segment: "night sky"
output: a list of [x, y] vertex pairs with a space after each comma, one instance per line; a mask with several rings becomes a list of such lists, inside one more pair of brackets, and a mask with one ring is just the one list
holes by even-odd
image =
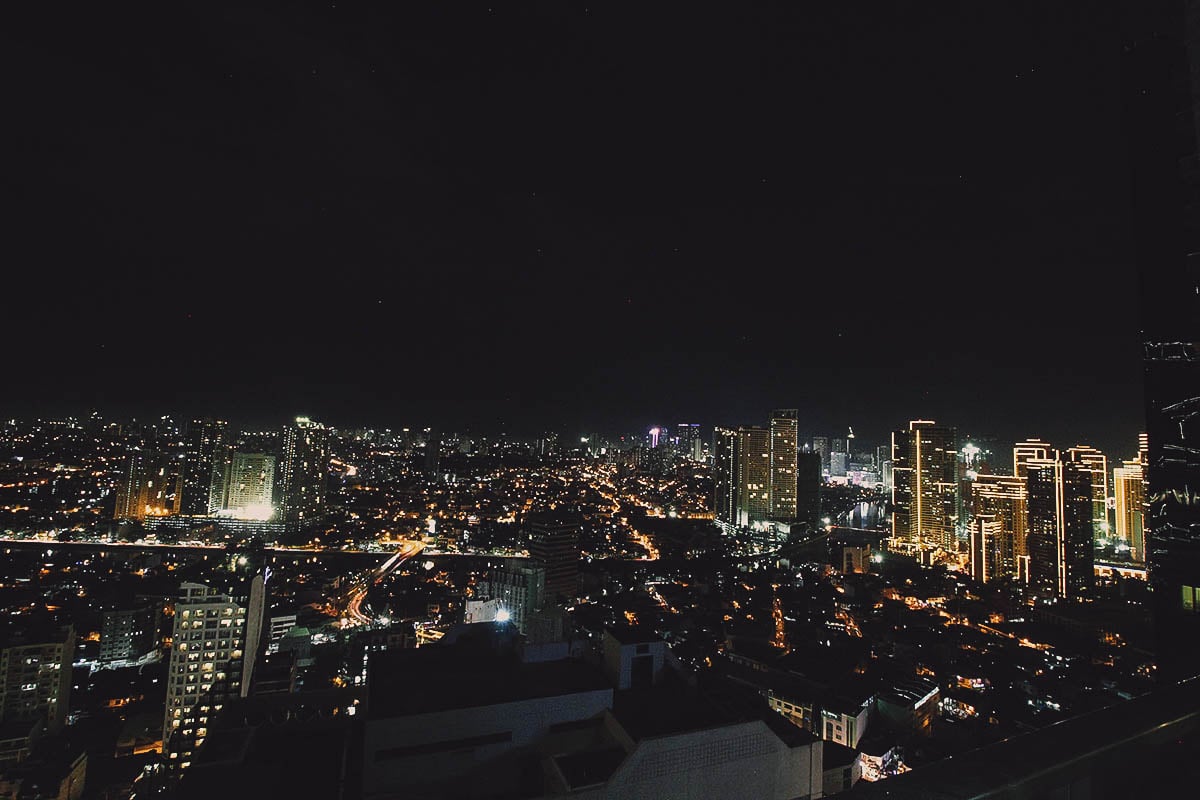
[[1004, 439], [1037, 434], [1066, 446], [1082, 440], [1127, 455], [1143, 425], [1137, 321], [1127, 227], [1129, 188], [1120, 100], [1121, 23], [1103, 3], [796, 3], [767, 12], [732, 4], [715, 14], [684, 5], [437, 5], [437, 14], [340, 1], [318, 5], [180, 3], [135, 12], [95, 3], [52, 18], [7, 19], [1, 42], [15, 65], [4, 105], [12, 210], [0, 307], [6, 342], [0, 412], [23, 416], [99, 409], [106, 414], [212, 413], [255, 425], [306, 413], [338, 425], [425, 426], [518, 433], [617, 431], [657, 422], [762, 423], [773, 406], [799, 407], [802, 433], [855, 431], [868, 441], [919, 415]]

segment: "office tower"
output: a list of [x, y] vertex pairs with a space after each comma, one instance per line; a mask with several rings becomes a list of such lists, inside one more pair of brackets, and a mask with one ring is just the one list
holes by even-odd
[[770, 435], [768, 430], [758, 427], [740, 427], [738, 431], [738, 476], [737, 525], [744, 527], [767, 520], [770, 514]]
[[228, 427], [226, 421], [203, 419], [192, 421], [188, 428], [185, 439], [184, 462], [180, 513], [191, 515], [204, 515], [210, 513], [209, 503], [214, 465], [228, 446]]
[[546, 594], [546, 569], [534, 563], [509, 565], [492, 571], [485, 585], [481, 586], [481, 594], [498, 602], [498, 611], [507, 614], [507, 619], [513, 623], [521, 633], [528, 633], [528, 627], [536, 612], [544, 607]]
[[298, 417], [294, 424], [284, 428], [280, 481], [281, 495], [279, 499], [285, 522], [299, 526], [320, 520], [326, 509], [326, 478], [329, 462], [329, 431], [321, 424], [304, 417]]
[[269, 519], [274, 513], [274, 487], [275, 457], [268, 454], [233, 452], [226, 462], [227, 466], [220, 490], [220, 512], [241, 519]]
[[890, 445], [880, 445], [875, 448], [874, 461], [875, 467], [882, 474], [883, 466], [885, 462], [890, 461]]
[[1027, 465], [1031, 462], [1045, 463], [1052, 462], [1058, 458], [1057, 452], [1050, 444], [1039, 439], [1029, 439], [1014, 444], [1013, 455], [1013, 475], [1024, 479], [1028, 473]]
[[156, 451], [139, 449], [130, 452], [118, 481], [116, 495], [115, 518], [140, 520], [149, 517], [169, 515], [177, 512], [180, 493], [181, 478], [177, 463], [164, 454]]
[[134, 661], [154, 651], [157, 647], [158, 624], [162, 613], [159, 605], [148, 603], [133, 608], [107, 611], [103, 612], [101, 624], [99, 662]]
[[1094, 538], [1103, 537], [1108, 527], [1107, 501], [1108, 495], [1108, 468], [1107, 457], [1096, 448], [1086, 445], [1077, 445], [1066, 450], [1066, 460], [1080, 465], [1091, 474], [1092, 483], [1093, 509], [1092, 513]]
[[984, 514], [975, 516], [972, 520], [970, 528], [970, 545], [969, 554], [970, 571], [974, 580], [981, 582], [987, 582], [1001, 575], [1000, 554], [1000, 542], [1002, 534], [1002, 524], [995, 515]]
[[1027, 537], [1027, 492], [1026, 479], [1008, 475], [979, 475], [971, 483], [971, 510], [974, 517], [989, 517], [996, 523], [995, 536], [997, 552], [996, 576], [1018, 576], [1024, 573], [1020, 566], [1028, 559]]
[[545, 569], [545, 594], [548, 601], [574, 598], [578, 595], [581, 520], [573, 516], [549, 513], [531, 516], [528, 521], [530, 536], [529, 556]]
[[719, 427], [714, 430], [713, 459], [713, 472], [714, 494], [712, 508], [716, 522], [732, 526], [737, 525], [738, 491], [738, 450], [739, 436], [737, 431]]
[[798, 453], [797, 462], [797, 509], [796, 520], [805, 526], [809, 532], [817, 530], [820, 516], [820, 488], [822, 481], [820, 455], [814, 452]]
[[769, 444], [770, 476], [769, 492], [770, 518], [783, 521], [791, 521], [796, 518], [797, 506], [798, 411], [794, 409], [778, 409], [772, 411], [769, 424], [770, 440]]
[[1028, 546], [1030, 557], [1030, 589], [1038, 597], [1074, 600], [1088, 596], [1093, 585], [1094, 558], [1092, 528], [1092, 480], [1090, 471], [1079, 464], [1060, 460], [1045, 463], [1031, 462], [1027, 465], [1027, 493]]
[[957, 550], [957, 538], [955, 528], [959, 490], [954, 428], [937, 426], [936, 422], [927, 420], [910, 421], [908, 430], [894, 432], [892, 439], [893, 482], [892, 499], [892, 536], [915, 547], [932, 545], [951, 550]]
[[182, 583], [175, 611], [163, 730], [163, 755], [169, 767], [183, 769], [189, 766], [197, 748], [204, 743], [210, 719], [230, 700], [247, 695], [260, 637], [265, 593], [264, 577], [258, 574], [251, 582], [248, 602], [244, 603], [209, 586], [188, 582]]
[[1146, 557], [1144, 535], [1145, 471], [1139, 459], [1125, 460], [1122, 466], [1113, 469], [1113, 488], [1115, 504], [1115, 538], [1129, 548], [1131, 560], [1137, 563], [1144, 563]]
[[[41, 628], [35, 624], [27, 628], [13, 628], [5, 632], [0, 640], [0, 724], [10, 730], [18, 726], [43, 720], [52, 732], [61, 729], [65, 723], [69, 707], [75, 639], [73, 626]], [[29, 728], [19, 731], [23, 735], [29, 734]]]
[[829, 438], [824, 436], [817, 436], [812, 438], [812, 449], [820, 455], [822, 472], [826, 471], [829, 465], [830, 445]]

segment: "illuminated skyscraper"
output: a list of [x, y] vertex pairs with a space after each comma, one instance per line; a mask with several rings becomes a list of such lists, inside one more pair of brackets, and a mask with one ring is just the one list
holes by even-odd
[[209, 513], [209, 504], [214, 466], [228, 444], [228, 427], [225, 421], [204, 419], [191, 421], [185, 437], [185, 445], [182, 494], [180, 513], [191, 515], [203, 515]]
[[[284, 427], [279, 501], [282, 508], [284, 521], [295, 526], [302, 526], [320, 520], [326, 509], [326, 484], [329, 461], [329, 432], [324, 425], [304, 417], [296, 418], [294, 425]], [[435, 453], [440, 444], [434, 447]]]
[[1093, 500], [1092, 504], [1093, 534], [1095, 538], [1103, 537], [1107, 529], [1108, 465], [1106, 456], [1096, 448], [1086, 445], [1078, 445], [1066, 450], [1066, 460], [1080, 465], [1091, 473]]
[[737, 526], [738, 488], [738, 452], [739, 436], [736, 430], [718, 427], [714, 432], [713, 457], [713, 473], [714, 493], [712, 509], [717, 522], [733, 526]]
[[797, 514], [797, 464], [798, 442], [798, 411], [794, 409], [780, 409], [772, 412], [770, 419], [770, 441], [769, 445], [770, 471], [769, 501], [771, 518], [783, 521], [793, 521]]
[[233, 452], [219, 455], [214, 469], [212, 489], [210, 495], [210, 513], [226, 514], [235, 518], [265, 520], [274, 516], [274, 489], [276, 460], [274, 456], [260, 453]]
[[969, 555], [970, 571], [973, 578], [980, 582], [987, 582], [1003, 574], [1000, 563], [1001, 522], [993, 514], [975, 515], [971, 523], [969, 538]]
[[770, 513], [770, 482], [771, 478], [770, 435], [769, 430], [759, 427], [740, 427], [738, 431], [737, 461], [738, 479], [737, 522], [738, 526], [749, 526], [756, 522], [768, 520]]
[[1028, 473], [1027, 467], [1030, 462], [1049, 463], [1057, 459], [1058, 453], [1052, 445], [1039, 439], [1028, 439], [1015, 445], [1013, 451], [1013, 475], [1024, 479]]
[[1094, 554], [1092, 512], [1092, 478], [1089, 469], [1077, 463], [1056, 460], [1048, 463], [1030, 462], [1027, 469], [1028, 513], [1028, 547], [1030, 555], [1030, 589], [1041, 598], [1077, 599], [1090, 596], [1094, 581]]
[[700, 431], [700, 425], [696, 423], [679, 423], [676, 428], [677, 454], [683, 458], [698, 461], [702, 460], [702, 447]]
[[1126, 460], [1121, 467], [1113, 468], [1113, 487], [1115, 503], [1115, 535], [1118, 540], [1130, 548], [1130, 559], [1143, 564], [1145, 560], [1144, 522], [1145, 486], [1145, 477], [1143, 465], [1139, 459]]
[[932, 545], [951, 550], [957, 550], [956, 520], [959, 486], [957, 475], [956, 433], [954, 428], [937, 426], [932, 420], [911, 421], [907, 430], [894, 432], [892, 439], [893, 480], [892, 501], [892, 536], [913, 546]]
[[812, 449], [820, 455], [822, 473], [829, 468], [830, 446], [829, 438], [825, 436], [815, 436], [812, 440]]
[[1007, 475], [984, 475], [977, 476], [971, 483], [971, 497], [972, 513], [974, 517], [990, 517], [996, 526], [993, 532], [995, 540], [998, 560], [994, 571], [996, 575], [1020, 576], [1027, 573], [1028, 553], [1026, 538], [1027, 534], [1027, 488], [1025, 479]]
[[129, 454], [118, 480], [114, 518], [138, 520], [177, 513], [180, 496], [181, 477], [178, 460], [156, 451], [137, 449]]

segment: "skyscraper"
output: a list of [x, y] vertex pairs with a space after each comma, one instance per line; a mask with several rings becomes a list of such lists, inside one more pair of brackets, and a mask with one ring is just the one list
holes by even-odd
[[1077, 599], [1089, 596], [1094, 582], [1094, 554], [1092, 512], [1092, 477], [1089, 469], [1079, 464], [1059, 459], [1046, 463], [1031, 462], [1027, 469], [1028, 515], [1028, 547], [1030, 554], [1030, 588], [1035, 595], [1044, 598]]
[[147, 517], [162, 516], [178, 512], [181, 478], [178, 461], [170, 458], [165, 453], [138, 448], [130, 453], [118, 480], [116, 495], [115, 518], [140, 520]]
[[188, 582], [182, 583], [175, 609], [171, 657], [168, 670], [166, 703], [163, 727], [163, 756], [171, 768], [186, 769], [196, 750], [205, 740], [210, 719], [231, 699], [246, 696], [261, 634], [265, 589], [264, 576], [258, 575], [251, 581], [248, 602], [243, 603], [208, 586]]
[[760, 427], [739, 427], [738, 432], [737, 463], [738, 477], [737, 525], [745, 527], [768, 519], [771, 511], [770, 498], [771, 465], [770, 454], [770, 434], [768, 430]]
[[996, 576], [1016, 576], [1027, 574], [1028, 553], [1027, 540], [1027, 484], [1025, 479], [1009, 475], [984, 475], [979, 475], [971, 483], [971, 508], [974, 518], [989, 517], [996, 523], [993, 533], [996, 542], [997, 562], [994, 572]]
[[1115, 504], [1115, 535], [1118, 541], [1129, 547], [1131, 560], [1143, 564], [1146, 558], [1144, 535], [1145, 473], [1140, 459], [1133, 459], [1123, 462], [1122, 466], [1113, 469], [1113, 488]]
[[908, 430], [894, 432], [892, 439], [893, 480], [892, 501], [892, 537], [914, 546], [938, 546], [950, 550], [957, 550], [956, 518], [959, 488], [955, 447], [955, 428], [937, 426], [936, 422], [927, 420], [910, 421]]
[[829, 464], [830, 448], [829, 438], [825, 436], [815, 436], [812, 440], [812, 449], [820, 455], [822, 472], [828, 469]]
[[1000, 554], [1001, 524], [995, 515], [983, 514], [974, 516], [971, 523], [969, 538], [969, 555], [970, 571], [973, 578], [980, 582], [987, 582], [1001, 575]]
[[508, 618], [521, 633], [528, 633], [528, 625], [535, 613], [544, 607], [546, 591], [546, 569], [537, 563], [518, 564], [509, 565], [492, 571], [485, 585], [481, 587], [488, 598], [498, 601], [499, 609], [508, 614]]
[[820, 516], [820, 489], [822, 481], [820, 455], [814, 452], [798, 453], [797, 462], [797, 522], [807, 526], [807, 530], [811, 532], [817, 529]]
[[580, 532], [582, 521], [573, 515], [549, 512], [532, 516], [527, 521], [530, 534], [529, 555], [545, 569], [545, 592], [547, 600], [570, 599], [576, 597], [579, 589]]
[[713, 507], [714, 519], [719, 523], [731, 526], [737, 525], [738, 492], [738, 452], [739, 436], [736, 430], [719, 427], [714, 430], [713, 459], [713, 478], [714, 488]]
[[223, 420], [199, 419], [191, 422], [186, 433], [185, 442], [182, 495], [179, 512], [190, 515], [202, 515], [210, 513], [209, 503], [214, 465], [228, 443], [228, 425]]
[[274, 491], [275, 457], [267, 454], [234, 452], [219, 458], [218, 467], [214, 469], [213, 487], [209, 505], [216, 513], [222, 513], [237, 518], [267, 520], [274, 515]]
[[1096, 448], [1086, 445], [1077, 445], [1066, 450], [1066, 459], [1081, 466], [1090, 473], [1092, 485], [1092, 514], [1094, 539], [1103, 536], [1108, 527], [1107, 501], [1108, 495], [1108, 468], [1107, 457]]
[[676, 436], [678, 444], [678, 455], [683, 458], [698, 461], [702, 460], [702, 451], [700, 429], [699, 423], [679, 423], [676, 428]]
[[769, 495], [770, 515], [772, 519], [791, 522], [797, 516], [797, 464], [798, 442], [798, 411], [794, 409], [778, 409], [772, 411], [769, 424], [770, 440], [769, 446], [770, 474]]
[[300, 416], [294, 424], [284, 427], [280, 483], [281, 493], [280, 499], [284, 521], [294, 526], [303, 526], [319, 520], [325, 512], [326, 500], [326, 484], [329, 461], [329, 431], [322, 424]]
[[1030, 462], [1048, 463], [1056, 460], [1058, 456], [1057, 451], [1048, 443], [1036, 438], [1016, 443], [1013, 450], [1013, 475], [1024, 479], [1028, 473], [1028, 466]]

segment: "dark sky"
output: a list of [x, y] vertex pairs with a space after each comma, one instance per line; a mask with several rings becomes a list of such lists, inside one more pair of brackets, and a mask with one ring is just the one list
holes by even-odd
[[796, 3], [767, 12], [733, 4], [711, 15], [685, 4], [593, 7], [555, 2], [529, 10], [470, 5], [415, 14], [403, 3], [339, 3], [317, 5], [176, 3], [134, 13], [98, 3], [52, 19], [9, 19], [1, 43], [19, 66], [4, 104], [14, 194], [2, 297], [6, 372], [0, 411], [18, 415], [99, 409], [110, 414], [213, 413], [248, 422], [276, 422], [301, 411], [342, 424], [579, 432], [674, 421], [759, 422], [773, 406], [798, 406], [807, 433], [854, 429], [868, 440], [917, 415], [1004, 437], [1032, 435], [1129, 451], [1142, 424], [1135, 293], [1126, 226], [1130, 193], [1119, 112], [1121, 25], [1103, 3]]

